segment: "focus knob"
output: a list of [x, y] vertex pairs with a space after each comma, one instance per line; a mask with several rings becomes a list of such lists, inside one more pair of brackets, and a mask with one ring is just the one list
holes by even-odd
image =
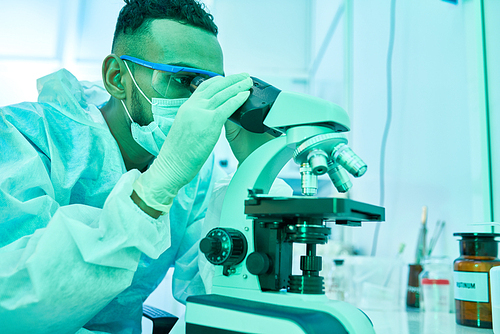
[[256, 275], [260, 275], [265, 274], [269, 272], [271, 267], [271, 261], [268, 255], [264, 253], [258, 252], [253, 252], [247, 257], [246, 264], [247, 269], [251, 274]]
[[205, 254], [216, 253], [220, 253], [220, 252], [222, 245], [221, 241], [217, 239], [211, 237], [207, 237], [203, 239], [202, 239], [200, 243], [200, 250]]
[[228, 228], [215, 228], [208, 232], [207, 236], [200, 241], [200, 250], [202, 251], [209, 262], [215, 265], [231, 266], [242, 262], [246, 255], [247, 251], [247, 242], [245, 237], [239, 230]]

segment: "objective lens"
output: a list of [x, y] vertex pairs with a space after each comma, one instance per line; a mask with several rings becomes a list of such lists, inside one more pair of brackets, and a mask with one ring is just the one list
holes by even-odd
[[335, 187], [340, 193], [344, 193], [348, 191], [352, 186], [352, 184], [347, 173], [342, 167], [342, 166], [334, 162], [330, 161], [328, 164], [328, 172], [329, 176], [333, 183]]
[[312, 170], [311, 166], [307, 163], [303, 163], [300, 168], [302, 194], [308, 196], [313, 196], [316, 194], [317, 190], [317, 177], [312, 171]]
[[332, 155], [332, 159], [343, 167], [351, 174], [355, 177], [360, 177], [367, 171], [367, 166], [365, 162], [357, 155], [352, 151], [352, 149], [345, 144], [338, 144], [334, 149]]
[[309, 153], [307, 159], [309, 163], [312, 170], [312, 173], [316, 175], [321, 175], [325, 174], [328, 170], [328, 155], [323, 150], [315, 149]]

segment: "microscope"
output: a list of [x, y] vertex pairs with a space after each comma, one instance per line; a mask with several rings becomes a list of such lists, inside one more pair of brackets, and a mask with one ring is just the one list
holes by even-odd
[[[280, 90], [256, 78], [252, 78], [254, 83], [249, 99], [229, 119], [252, 132], [273, 134], [274, 138], [257, 149], [239, 166], [228, 187], [222, 208], [220, 226], [213, 229], [200, 241], [200, 249], [210, 263], [216, 266], [211, 294], [188, 297], [186, 305], [186, 333], [288, 333], [357, 333], [364, 334], [375, 333], [371, 321], [361, 310], [346, 302], [330, 300], [325, 296], [321, 257], [317, 256], [316, 247], [327, 243], [330, 233], [327, 222], [348, 226], [360, 226], [363, 221], [385, 221], [385, 208], [344, 198], [316, 197], [318, 175], [328, 174], [336, 189], [343, 194], [353, 186], [347, 172], [358, 178], [365, 173], [367, 166], [349, 147], [344, 132], [349, 131], [350, 124], [347, 112], [337, 105], [312, 96]], [[281, 197], [268, 195], [271, 186], [281, 170], [292, 158], [298, 164], [301, 180], [302, 196]], [[297, 243], [305, 245], [306, 252], [300, 259], [301, 275], [292, 275], [293, 246]]]

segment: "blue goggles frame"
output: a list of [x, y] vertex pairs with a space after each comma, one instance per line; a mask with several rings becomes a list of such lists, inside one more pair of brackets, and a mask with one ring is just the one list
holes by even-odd
[[167, 72], [175, 73], [182, 72], [182, 71], [187, 72], [207, 75], [209, 77], [222, 76], [216, 73], [204, 70], [187, 67], [178, 66], [165, 64], [155, 63], [147, 61], [137, 58], [130, 56], [124, 55], [119, 58], [123, 60], [128, 60], [132, 62], [151, 69], [156, 70]]

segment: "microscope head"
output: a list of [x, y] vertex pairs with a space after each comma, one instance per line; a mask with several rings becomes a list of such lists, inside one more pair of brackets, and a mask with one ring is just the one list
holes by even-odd
[[285, 91], [281, 91], [272, 105], [263, 123], [268, 127], [285, 133], [288, 128], [307, 125], [320, 126], [330, 128], [332, 132], [345, 132], [350, 130], [350, 123], [348, 114], [343, 108], [331, 102], [316, 97], [298, 93]]

